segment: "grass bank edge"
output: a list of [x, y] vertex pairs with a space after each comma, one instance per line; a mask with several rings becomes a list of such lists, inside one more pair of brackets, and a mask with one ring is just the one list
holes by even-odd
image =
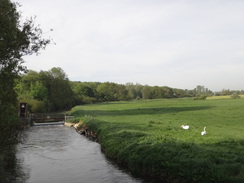
[[160, 139], [160, 143], [156, 142], [141, 140], [147, 138], [148, 134], [142, 131], [132, 130], [128, 128], [97, 119], [98, 118], [88, 115], [86, 115], [84, 110], [84, 113], [77, 117], [81, 119], [91, 130], [96, 132], [102, 148], [107, 156], [115, 160], [119, 163], [127, 167], [131, 171], [136, 174], [147, 176], [159, 177], [165, 180], [171, 181], [174, 180], [181, 180], [181, 182], [243, 182], [244, 178], [244, 172], [243, 168], [244, 160], [243, 152], [237, 152], [220, 148], [221, 146], [232, 145], [232, 146], [239, 145], [244, 145], [244, 141], [237, 140], [237, 141], [232, 140], [223, 142], [218, 142], [218, 144], [201, 144], [201, 145], [193, 143], [176, 141], [171, 137]]

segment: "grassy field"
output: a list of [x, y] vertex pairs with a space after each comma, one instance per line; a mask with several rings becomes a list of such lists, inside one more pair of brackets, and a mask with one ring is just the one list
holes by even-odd
[[[231, 99], [232, 98], [231, 95], [227, 95], [225, 96], [215, 96], [207, 97], [207, 100], [212, 100], [212, 99], [216, 100], [217, 99]], [[244, 95], [240, 95], [239, 94], [240, 98], [244, 98]]]
[[[139, 175], [159, 177], [169, 182], [244, 182], [244, 99], [217, 99], [208, 100], [176, 99], [146, 100], [140, 100], [129, 102], [116, 102], [77, 106], [71, 110], [71, 114], [84, 121], [89, 128], [98, 134], [99, 141], [106, 154], [121, 164], [126, 166], [132, 172]], [[188, 125], [191, 127], [187, 130], [181, 129], [181, 125]], [[207, 135], [202, 136], [201, 133], [206, 126]]]

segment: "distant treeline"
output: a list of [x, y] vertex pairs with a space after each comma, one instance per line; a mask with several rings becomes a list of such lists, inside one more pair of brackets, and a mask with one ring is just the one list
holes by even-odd
[[199, 85], [192, 90], [171, 88], [167, 86], [151, 86], [138, 84], [128, 83], [124, 85], [110, 82], [88, 82], [70, 81], [64, 71], [60, 68], [55, 67], [48, 71], [42, 71], [38, 72], [34, 71], [29, 71], [27, 74], [23, 75], [17, 85], [16, 90], [18, 94], [19, 102], [27, 102], [29, 107], [30, 112], [46, 112], [66, 110], [71, 108], [72, 106], [92, 103], [112, 101], [119, 101], [123, 100], [125, 101], [143, 99], [175, 98], [218, 95], [230, 95], [234, 93], [240, 94], [244, 94], [244, 91], [236, 91], [224, 90], [215, 94], [209, 89]]

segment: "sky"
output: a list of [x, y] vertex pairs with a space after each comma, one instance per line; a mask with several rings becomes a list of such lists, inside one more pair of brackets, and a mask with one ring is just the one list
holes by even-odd
[[54, 67], [61, 67], [71, 81], [104, 82], [112, 82], [120, 84], [132, 83], [153, 86], [165, 86], [182, 89], [194, 89], [198, 84], [214, 91], [220, 91], [224, 89], [237, 90], [244, 90], [244, 0], [238, 0], [113, 0], [71, 0], [67, 1], [51, 0], [34, 1], [30, 0], [15, 0], [22, 5], [19, 9], [22, 13], [23, 19], [36, 16], [36, 23], [43, 31], [43, 37], [53, 39], [52, 43], [37, 56], [33, 55], [25, 57], [25, 65], [28, 69], [38, 71], [42, 70], [47, 71]]

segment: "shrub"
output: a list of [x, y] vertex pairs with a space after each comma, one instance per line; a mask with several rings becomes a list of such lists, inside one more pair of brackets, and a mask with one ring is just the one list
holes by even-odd
[[25, 100], [26, 104], [27, 102], [28, 107], [28, 111], [32, 113], [41, 113], [46, 111], [46, 105], [44, 101], [40, 101], [33, 99], [28, 99], [30, 100]]
[[240, 98], [240, 97], [237, 93], [233, 93], [231, 96], [231, 98], [236, 99]]
[[203, 95], [195, 97], [194, 96], [193, 100], [206, 100], [207, 96], [206, 95]]

